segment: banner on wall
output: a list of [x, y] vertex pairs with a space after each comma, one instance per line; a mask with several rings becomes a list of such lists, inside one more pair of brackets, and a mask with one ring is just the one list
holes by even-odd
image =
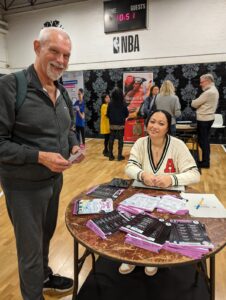
[[125, 124], [124, 137], [124, 142], [134, 142], [139, 138], [144, 136], [145, 135], [144, 128], [144, 119], [140, 118], [135, 118], [137, 119], [128, 119]]
[[147, 72], [132, 72], [128, 73], [124, 73], [123, 76], [123, 90], [126, 102], [128, 103], [128, 108], [131, 112], [135, 110], [139, 109], [140, 105], [149, 94], [150, 89], [153, 83], [153, 73]]
[[123, 89], [125, 101], [127, 102], [129, 111], [129, 117], [125, 123], [125, 127], [124, 142], [134, 142], [140, 137], [144, 136], [144, 120], [137, 118], [137, 114], [141, 105], [146, 97], [149, 96], [150, 90], [153, 83], [153, 73], [147, 72], [128, 72], [123, 74]]
[[62, 78], [64, 87], [66, 88], [73, 103], [78, 99], [78, 91], [80, 88], [84, 89], [84, 85], [83, 72], [81, 71], [69, 71], [71, 72], [66, 72], [64, 73]]

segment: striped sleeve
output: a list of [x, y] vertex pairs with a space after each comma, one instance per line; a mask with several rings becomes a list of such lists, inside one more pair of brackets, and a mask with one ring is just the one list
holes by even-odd
[[178, 169], [177, 174], [175, 174], [171, 175], [172, 181], [173, 181], [173, 185], [188, 185], [196, 183], [200, 181], [200, 174], [197, 167], [196, 163], [188, 148], [183, 141], [179, 141], [176, 146], [178, 151], [177, 152], [177, 165]]
[[140, 181], [140, 176], [143, 171], [142, 162], [142, 156], [143, 150], [142, 152], [143, 144], [143, 143], [141, 139], [140, 139], [136, 141], [131, 150], [129, 159], [125, 169], [126, 174], [131, 178]]

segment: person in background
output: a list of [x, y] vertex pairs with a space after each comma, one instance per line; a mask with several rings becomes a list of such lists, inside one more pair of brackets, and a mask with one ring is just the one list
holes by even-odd
[[21, 292], [23, 300], [44, 300], [43, 291], [50, 290], [61, 292], [70, 291], [73, 287], [73, 279], [54, 274], [49, 265], [49, 246], [56, 227], [60, 194], [63, 182], [62, 172], [70, 168], [71, 164], [68, 160], [70, 153], [75, 154], [79, 149], [77, 140], [73, 130], [73, 121], [70, 116], [69, 107], [62, 94], [66, 90], [59, 84], [58, 80], [67, 68], [71, 52], [71, 40], [67, 33], [60, 28], [49, 27], [41, 30], [39, 36], [34, 42], [34, 50], [36, 55], [35, 62], [24, 71], [28, 86], [26, 97], [18, 112], [15, 112], [17, 89], [16, 79], [13, 73], [0, 78], [0, 171], [1, 183], [5, 196], [8, 213], [14, 229], [17, 250]]
[[104, 93], [102, 96], [101, 114], [100, 117], [100, 133], [104, 135], [104, 146], [103, 155], [105, 156], [109, 156], [109, 146], [110, 128], [109, 119], [107, 116], [107, 110], [109, 102], [110, 102], [110, 98], [109, 94]]
[[144, 100], [143, 109], [143, 113], [145, 120], [149, 114], [154, 110], [155, 110], [155, 102], [156, 98], [159, 93], [159, 87], [157, 85], [153, 85], [150, 90], [150, 93], [148, 97]]
[[109, 150], [109, 160], [111, 161], [115, 159], [114, 155], [113, 154], [113, 150], [114, 140], [118, 138], [118, 161], [124, 160], [126, 158], [122, 155], [123, 147], [123, 141], [124, 133], [125, 121], [128, 116], [129, 113], [125, 102], [124, 99], [122, 90], [117, 87], [115, 87], [112, 92], [111, 95], [111, 100], [108, 106], [107, 115], [109, 119], [110, 123], [110, 129]]
[[175, 94], [175, 89], [173, 83], [169, 80], [165, 80], [161, 86], [160, 90], [160, 94], [157, 96], [155, 101], [156, 109], [164, 110], [168, 112], [171, 116], [172, 117], [171, 130], [171, 134], [174, 135], [176, 134], [176, 118], [180, 117], [181, 115], [181, 106], [179, 100], [179, 99]]
[[81, 88], [79, 88], [78, 93], [78, 99], [73, 105], [73, 107], [75, 111], [75, 116], [76, 120], [75, 122], [76, 128], [77, 138], [80, 144], [80, 148], [83, 149], [85, 148], [85, 111], [84, 94], [84, 90]]
[[[149, 115], [146, 122], [148, 136], [140, 138], [136, 141], [131, 150], [129, 159], [125, 171], [130, 178], [142, 181], [145, 185], [163, 188], [180, 185], [188, 185], [196, 183], [200, 181], [200, 174], [194, 159], [184, 142], [170, 135], [171, 125], [171, 115], [167, 112], [163, 110], [156, 110]], [[134, 270], [135, 266], [124, 263], [119, 267], [119, 272], [122, 274], [128, 274]], [[158, 268], [152, 267], [145, 267], [145, 273], [150, 276], [156, 275], [157, 269]]]
[[210, 148], [209, 135], [211, 127], [214, 121], [214, 115], [216, 111], [218, 103], [219, 97], [219, 93], [214, 83], [214, 79], [212, 74], [205, 74], [200, 77], [200, 85], [203, 91], [203, 93], [196, 99], [191, 102], [192, 107], [196, 108], [197, 128], [198, 138], [198, 142], [200, 147], [202, 151], [202, 161], [198, 162], [198, 166], [201, 168], [210, 168]]

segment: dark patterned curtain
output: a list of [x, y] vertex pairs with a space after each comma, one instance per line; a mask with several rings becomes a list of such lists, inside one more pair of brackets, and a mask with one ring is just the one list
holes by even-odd
[[[215, 79], [215, 83], [220, 95], [219, 104], [217, 112], [223, 114], [224, 121], [226, 118], [226, 86], [224, 85], [226, 81], [226, 63], [222, 62], [217, 63], [193, 64], [147, 67], [121, 68], [115, 69], [108, 69], [84, 71], [85, 98], [86, 104], [86, 137], [99, 137], [100, 110], [102, 93], [106, 92], [110, 93], [115, 86], [122, 88], [123, 80], [123, 72], [140, 71], [151, 71], [154, 75], [154, 83], [161, 87], [162, 82], [167, 79], [172, 81], [176, 88], [176, 93], [180, 100], [182, 108], [182, 114], [189, 115], [192, 111], [190, 105], [191, 101], [199, 96], [202, 91], [199, 86], [199, 77], [206, 73], [211, 73]], [[211, 143], [226, 143], [226, 129], [211, 129]]]

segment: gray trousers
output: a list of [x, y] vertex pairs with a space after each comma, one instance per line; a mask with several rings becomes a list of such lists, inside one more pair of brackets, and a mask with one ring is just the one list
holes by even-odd
[[16, 240], [21, 293], [24, 300], [43, 300], [43, 282], [52, 272], [48, 265], [48, 258], [50, 241], [56, 228], [57, 217], [58, 213], [59, 197], [62, 187], [63, 180], [61, 175], [51, 180], [51, 181], [48, 185], [37, 189], [29, 189], [25, 186], [18, 189], [10, 187], [4, 184], [8, 181], [2, 180], [2, 187], [5, 194], [8, 213], [14, 229]]

